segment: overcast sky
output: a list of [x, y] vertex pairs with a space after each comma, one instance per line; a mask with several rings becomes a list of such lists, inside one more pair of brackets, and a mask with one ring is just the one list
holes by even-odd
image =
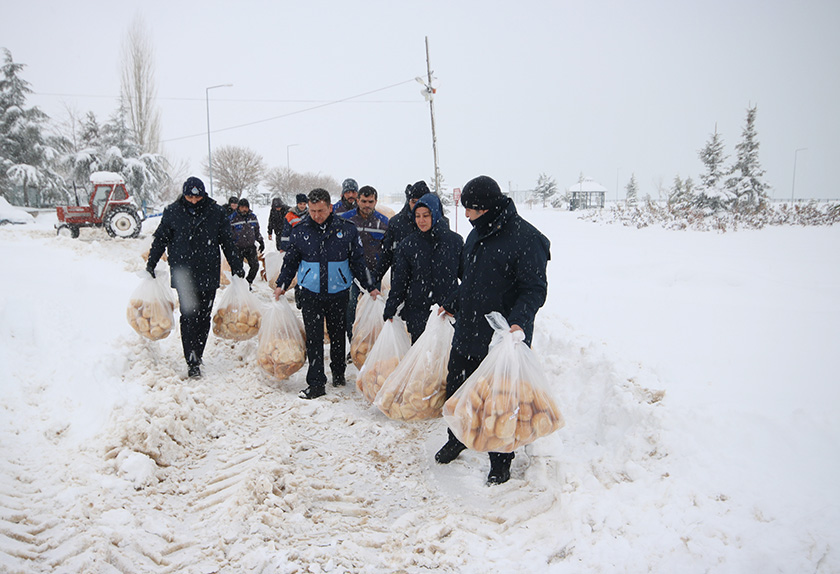
[[[697, 177], [703, 169], [697, 155], [717, 126], [732, 161], [744, 124], [747, 106], [756, 104], [760, 159], [776, 198], [790, 198], [796, 157], [796, 197], [840, 198], [836, 169], [840, 162], [840, 3], [835, 0], [786, 2], [772, 0], [518, 2], [469, 1], [451, 2], [297, 2], [91, 1], [53, 2], [32, 0], [9, 3], [2, 10], [0, 41], [25, 68], [23, 76], [36, 92], [28, 102], [60, 120], [67, 105], [81, 113], [91, 110], [104, 122], [117, 106], [122, 39], [137, 14], [143, 18], [153, 42], [165, 149], [171, 158], [187, 161], [196, 174], [207, 155], [206, 87], [233, 83], [210, 91], [211, 145], [249, 145], [270, 165], [328, 174], [340, 180], [350, 176], [387, 194], [401, 191], [408, 182], [433, 178], [430, 113], [414, 78], [426, 72], [424, 37], [428, 36], [437, 89], [435, 107], [440, 167], [447, 187], [457, 187], [483, 173], [514, 189], [532, 188], [541, 172], [555, 178], [560, 188], [568, 188], [582, 173], [609, 188], [608, 198], [622, 197], [631, 172], [636, 174], [642, 196], [671, 185], [675, 175]], [[324, 104], [379, 90], [344, 103]]]

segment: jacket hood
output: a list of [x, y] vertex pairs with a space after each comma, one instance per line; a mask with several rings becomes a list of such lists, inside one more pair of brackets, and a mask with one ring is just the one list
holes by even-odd
[[273, 198], [272, 201], [271, 205], [272, 209], [285, 206], [281, 198]]
[[440, 200], [437, 196], [431, 193], [425, 193], [417, 202], [414, 207], [415, 211], [419, 205], [425, 206], [430, 210], [432, 218], [432, 227], [436, 226], [441, 219], [443, 214], [442, 207]]

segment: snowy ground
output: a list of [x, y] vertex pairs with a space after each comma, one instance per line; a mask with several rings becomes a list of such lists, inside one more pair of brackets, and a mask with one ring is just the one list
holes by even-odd
[[[0, 395], [0, 572], [571, 572], [840, 572], [840, 382], [835, 355], [840, 338], [840, 228], [775, 228], [724, 234], [637, 229], [583, 222], [566, 212], [526, 210], [522, 213], [552, 239], [548, 302], [538, 316], [534, 343], [568, 425], [518, 452], [508, 484], [486, 487], [487, 455], [467, 452], [449, 466], [436, 466], [431, 458], [446, 436], [442, 420], [411, 424], [392, 422], [368, 404], [352, 383], [357, 371], [348, 367], [349, 385], [313, 402], [297, 399], [304, 371], [279, 384], [256, 367], [256, 340], [229, 343], [210, 335], [203, 380], [187, 380], [177, 333], [159, 342], [142, 341], [125, 321], [125, 306], [136, 284], [153, 219], [138, 240], [110, 240], [101, 231], [83, 230], [80, 240], [55, 238], [49, 214], [32, 224], [0, 227]], [[270, 288], [261, 282], [258, 295], [267, 302]]]

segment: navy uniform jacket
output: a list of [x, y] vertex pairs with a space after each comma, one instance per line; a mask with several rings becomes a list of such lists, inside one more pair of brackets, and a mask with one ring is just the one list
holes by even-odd
[[297, 272], [298, 286], [321, 296], [335, 295], [349, 289], [354, 277], [358, 279], [362, 286], [369, 291], [374, 289], [372, 277], [365, 264], [362, 244], [355, 226], [343, 218], [330, 214], [321, 226], [309, 217], [305, 218], [291, 230], [281, 271], [276, 284], [286, 290]]

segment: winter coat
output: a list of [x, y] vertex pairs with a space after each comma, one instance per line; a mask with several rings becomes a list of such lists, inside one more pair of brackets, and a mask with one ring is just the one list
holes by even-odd
[[285, 217], [286, 221], [283, 227], [278, 247], [279, 250], [285, 251], [288, 244], [289, 237], [292, 228], [299, 224], [302, 220], [308, 216], [308, 208], [303, 208], [305, 209], [299, 212], [296, 206], [289, 210]]
[[244, 214], [238, 211], [230, 217], [230, 223], [235, 243], [238, 248], [249, 248], [254, 246], [255, 242], [259, 244], [264, 248], [264, 241], [260, 233], [259, 223], [257, 217], [251, 210]]
[[441, 218], [441, 209], [439, 200], [430, 194], [419, 201], [415, 207], [425, 205], [432, 210], [434, 224], [429, 231], [423, 232], [418, 229], [398, 244], [394, 258], [391, 287], [384, 313], [385, 320], [394, 317], [400, 304], [405, 303], [400, 315], [410, 326], [420, 325], [420, 333], [428, 317], [430, 307], [434, 304], [442, 305], [452, 297], [458, 286], [459, 265], [464, 242], [461, 236], [449, 229], [447, 221]]
[[455, 330], [452, 349], [464, 356], [482, 360], [486, 355], [493, 332], [484, 315], [498, 310], [511, 325], [519, 325], [524, 331], [526, 344], [530, 345], [536, 312], [545, 302], [547, 291], [546, 263], [550, 258], [550, 241], [532, 225], [519, 216], [511, 198], [504, 198], [500, 203], [474, 222], [474, 227], [466, 239], [461, 257], [460, 284], [454, 296], [444, 307], [455, 315]]
[[348, 202], [342, 197], [341, 199], [334, 204], [333, 203], [332, 212], [337, 215], [339, 215], [357, 208], [357, 204]]
[[302, 288], [322, 296], [328, 296], [343, 292], [350, 288], [353, 278], [357, 278], [365, 289], [369, 291], [374, 289], [372, 277], [365, 264], [362, 244], [355, 226], [346, 220], [331, 214], [321, 226], [308, 216], [291, 230], [281, 271], [276, 284], [286, 290], [297, 272], [297, 282]]
[[148, 264], [153, 269], [166, 249], [171, 272], [171, 286], [177, 289], [194, 289], [198, 291], [207, 291], [219, 289], [221, 258], [220, 245], [234, 273], [242, 274], [242, 264], [233, 240], [230, 223], [224, 216], [223, 208], [207, 196], [194, 206], [182, 196], [164, 209], [159, 226], [154, 233], [154, 237], [150, 250]]
[[368, 269], [374, 272], [378, 268], [380, 255], [382, 250], [382, 241], [389, 225], [389, 221], [386, 216], [376, 211], [373, 212], [370, 217], [365, 218], [356, 208], [340, 215], [356, 226], [364, 248], [365, 261]]
[[271, 209], [268, 220], [267, 233], [270, 239], [272, 235], [281, 235], [284, 226], [286, 222], [286, 216], [288, 212], [288, 207], [284, 204], [280, 198], [274, 198], [271, 205]]
[[407, 201], [401, 210], [389, 220], [389, 226], [383, 238], [381, 253], [379, 260], [379, 265], [376, 271], [377, 277], [380, 281], [387, 271], [392, 265], [396, 248], [399, 243], [417, 229], [413, 214]]

